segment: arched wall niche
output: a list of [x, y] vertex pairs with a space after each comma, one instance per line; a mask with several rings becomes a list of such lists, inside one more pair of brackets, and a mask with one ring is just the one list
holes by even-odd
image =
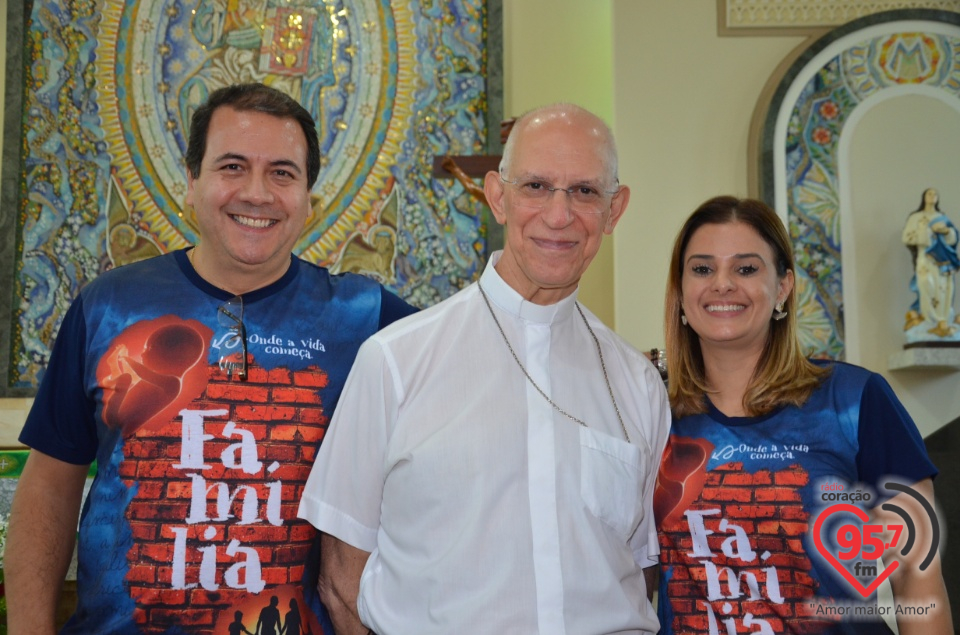
[[[754, 119], [758, 138], [750, 145], [759, 149], [751, 191], [780, 212], [790, 231], [796, 253], [800, 335], [804, 348], [810, 355], [859, 362], [861, 343], [855, 338], [845, 338], [845, 324], [855, 325], [860, 309], [853, 293], [843, 293], [857, 285], [853, 215], [858, 213], [851, 188], [850, 146], [860, 122], [873, 108], [891, 99], [920, 95], [943, 103], [946, 111], [960, 117], [960, 13], [916, 9], [891, 11], [860, 18], [829, 32], [797, 51], [795, 60], [782, 66], [782, 75], [770, 79], [776, 86], [765, 110], [759, 107]], [[915, 206], [921, 190], [905, 182], [910, 204]], [[960, 162], [952, 170], [956, 175]]]

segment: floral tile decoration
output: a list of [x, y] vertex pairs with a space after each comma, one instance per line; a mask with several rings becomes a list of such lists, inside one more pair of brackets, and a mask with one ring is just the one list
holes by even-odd
[[313, 196], [313, 213], [295, 252], [336, 272], [354, 271], [375, 277], [415, 305], [426, 306], [442, 300], [472, 281], [488, 252], [483, 209], [455, 180], [432, 178], [434, 156], [486, 153], [488, 105], [487, 0], [404, 1], [400, 0], [34, 0], [25, 30], [20, 192], [9, 387], [35, 388], [48, 359], [52, 340], [67, 307], [82, 286], [105, 270], [196, 243], [197, 225], [193, 210], [184, 206], [186, 183], [184, 164], [189, 119], [194, 109], [215, 89], [234, 82], [262, 81], [293, 95], [311, 111], [317, 121], [323, 161]]
[[796, 254], [800, 336], [805, 351], [817, 357], [842, 358], [844, 353], [843, 298], [842, 286], [838, 152], [840, 136], [853, 111], [867, 99], [886, 89], [913, 84], [944, 91], [960, 99], [960, 38], [947, 35], [919, 32], [895, 32], [863, 40], [847, 48], [820, 67], [804, 87], [792, 109], [788, 124], [785, 149], [789, 228]]

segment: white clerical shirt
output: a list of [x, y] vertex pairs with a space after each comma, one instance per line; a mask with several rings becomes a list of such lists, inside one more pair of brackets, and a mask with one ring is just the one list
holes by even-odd
[[648, 600], [641, 567], [655, 565], [658, 549], [652, 506], [655, 477], [669, 427], [669, 408], [662, 380], [648, 360], [583, 308], [600, 344], [611, 387], [631, 441], [627, 442], [611, 400], [594, 341], [576, 308], [576, 293], [549, 307], [529, 303], [503, 281], [493, 267], [496, 253], [480, 279], [509, 343], [535, 382], [559, 407], [587, 423], [586, 428], [557, 412], [522, 374], [474, 283], [446, 301], [385, 328], [362, 346], [306, 486], [298, 513], [320, 529], [371, 554], [361, 577], [358, 607], [363, 623], [380, 635], [461, 633], [573, 635], [657, 632], [659, 622]]

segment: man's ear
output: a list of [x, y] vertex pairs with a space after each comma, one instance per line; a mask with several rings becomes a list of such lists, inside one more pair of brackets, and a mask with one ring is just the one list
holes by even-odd
[[497, 171], [490, 171], [485, 175], [484, 184], [484, 193], [488, 204], [497, 222], [503, 226], [506, 222], [506, 215], [503, 209], [504, 186]]
[[321, 197], [311, 191], [308, 196], [308, 201], [307, 205], [308, 209], [307, 216], [307, 224], [311, 223], [316, 215], [321, 203]]
[[185, 206], [193, 208], [194, 184], [195, 180], [191, 173], [189, 167], [186, 171], [187, 183], [188, 186], [187, 191], [185, 198]]
[[613, 198], [611, 202], [611, 210], [604, 227], [604, 234], [611, 234], [625, 211], [630, 197], [630, 189], [626, 186], [621, 186], [617, 194]]

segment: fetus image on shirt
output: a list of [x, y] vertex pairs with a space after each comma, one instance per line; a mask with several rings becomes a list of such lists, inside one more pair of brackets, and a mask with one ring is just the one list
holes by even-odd
[[173, 414], [202, 392], [207, 380], [205, 367], [202, 363], [210, 333], [208, 329], [200, 324], [167, 317], [135, 324], [118, 335], [98, 367], [98, 375], [107, 391], [105, 398], [104, 419], [109, 426], [122, 429], [124, 437], [128, 437], [153, 419], [161, 419], [164, 414]]

